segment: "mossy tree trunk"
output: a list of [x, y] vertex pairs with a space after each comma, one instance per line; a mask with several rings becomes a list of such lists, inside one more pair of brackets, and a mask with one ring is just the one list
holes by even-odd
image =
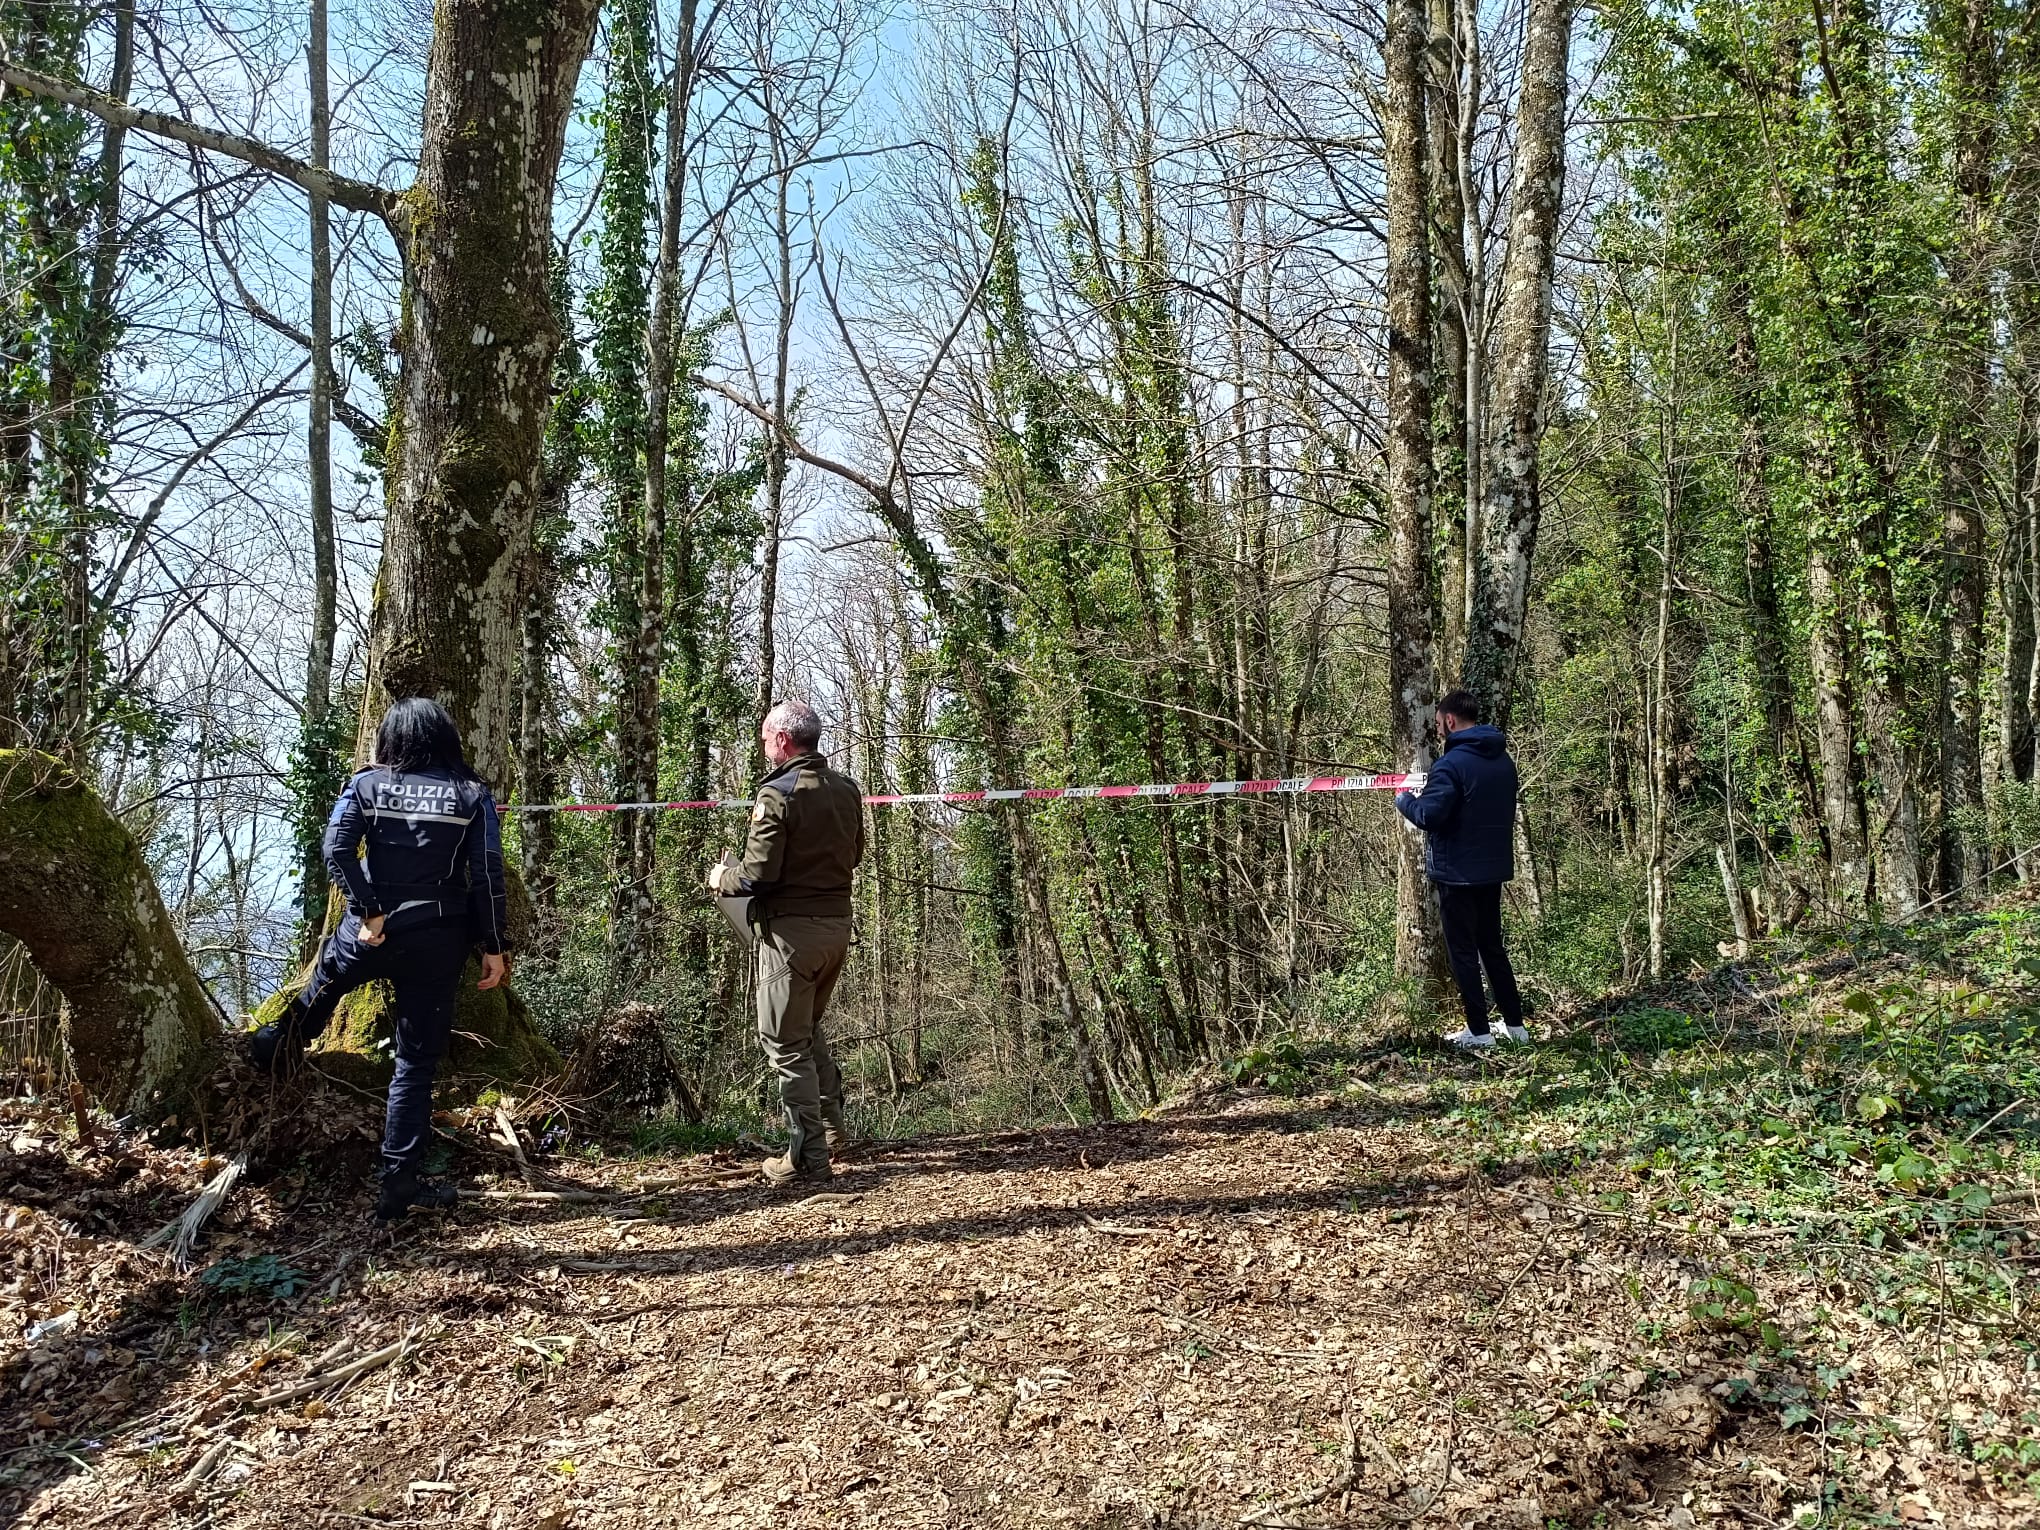
[[77, 774], [52, 756], [32, 751], [0, 750], [0, 932], [17, 940], [69, 1004], [72, 1054], [79, 1077], [94, 1097], [114, 1112], [157, 1116], [177, 1108], [207, 1068], [208, 1042], [219, 1035], [219, 1021], [181, 946], [139, 845]]
[[371, 729], [389, 702], [411, 695], [433, 696], [453, 713], [478, 771], [500, 787], [510, 780], [519, 633], [517, 589], [538, 502], [552, 363], [559, 339], [550, 287], [554, 188], [566, 125], [597, 15], [597, 0], [450, 0], [439, 6], [429, 62], [421, 162], [408, 204], [402, 405], [391, 439], [388, 514], [373, 613], [364, 730]]
[[[598, 0], [449, 0], [439, 6], [430, 56], [419, 175], [407, 202], [402, 404], [390, 442], [389, 503], [373, 611], [361, 754], [385, 707], [406, 695], [434, 696], [454, 715], [476, 769], [501, 790], [511, 781], [521, 623], [519, 592], [539, 501], [553, 362], [560, 338], [551, 288], [552, 214], [557, 171], [579, 75], [594, 34]], [[481, 995], [465, 980], [456, 1028], [483, 1040], [457, 1045], [453, 1065], [512, 1079], [555, 1070], [560, 1063], [507, 986]], [[365, 997], [350, 1004], [335, 1037], [360, 1033], [381, 1007]], [[526, 900], [513, 896], [513, 934], [529, 923]]]
[[[1384, 53], [1388, 239], [1388, 391], [1387, 489], [1390, 515], [1389, 604], [1392, 768], [1427, 769], [1436, 691], [1432, 472], [1433, 331], [1430, 192], [1424, 71], [1426, 15], [1422, 0], [1391, 0]], [[1398, 979], [1438, 986], [1442, 936], [1425, 870], [1421, 841], [1398, 822], [1393, 828], [1398, 866], [1395, 967]]]

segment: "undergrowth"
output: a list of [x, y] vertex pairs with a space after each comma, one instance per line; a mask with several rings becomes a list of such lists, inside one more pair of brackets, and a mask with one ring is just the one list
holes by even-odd
[[[2008, 1358], [2040, 1389], [2040, 1328], [2022, 1305], [2040, 1225], [2040, 902], [2021, 901], [1912, 928], [1859, 929], [1562, 1016], [1541, 1043], [1462, 1060], [1432, 1042], [1404, 1048], [1378, 1076], [1420, 1080], [1387, 1095], [1495, 1181], [1540, 1176], [1588, 1214], [1649, 1226], [1708, 1230], [1727, 1239], [1732, 1256], [1692, 1281], [1685, 1317], [1697, 1327], [1746, 1340], [1751, 1357], [1738, 1400], [1773, 1408], [1782, 1428], [1812, 1426], [1872, 1440], [1886, 1424], [1837, 1409], [1854, 1361], [1825, 1323], [1840, 1310], [1912, 1343]], [[2040, 1488], [2040, 1408], [2028, 1407], [1939, 1419], [1940, 1445], [1981, 1469]], [[1796, 1286], [1812, 1295], [1789, 1325], [1758, 1291]], [[1279, 1065], [1265, 1079], [1272, 1087], [1300, 1087]], [[1858, 1523], [1833, 1504], [1833, 1523]]]

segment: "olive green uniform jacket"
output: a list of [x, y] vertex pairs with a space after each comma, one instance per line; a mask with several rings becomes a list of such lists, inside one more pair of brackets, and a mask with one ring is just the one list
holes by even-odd
[[780, 916], [845, 917], [851, 916], [853, 874], [866, 849], [861, 786], [849, 776], [830, 768], [821, 753], [806, 753], [778, 768], [760, 784], [750, 818], [748, 837], [737, 870], [744, 892], [757, 898], [755, 918], [761, 921]]

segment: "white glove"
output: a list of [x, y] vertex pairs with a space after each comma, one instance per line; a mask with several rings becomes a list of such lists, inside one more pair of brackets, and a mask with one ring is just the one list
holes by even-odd
[[737, 869], [719, 860], [708, 865], [704, 880], [708, 890], [719, 895], [730, 896], [740, 892], [741, 886]]

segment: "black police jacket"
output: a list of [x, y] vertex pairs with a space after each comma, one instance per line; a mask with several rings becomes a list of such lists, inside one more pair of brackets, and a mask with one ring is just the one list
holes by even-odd
[[399, 772], [377, 767], [356, 774], [341, 793], [326, 828], [322, 851], [329, 871], [356, 917], [384, 914], [395, 927], [465, 914], [471, 936], [486, 953], [503, 953], [507, 942], [507, 905], [498, 816], [489, 787], [480, 781], [435, 771]]

